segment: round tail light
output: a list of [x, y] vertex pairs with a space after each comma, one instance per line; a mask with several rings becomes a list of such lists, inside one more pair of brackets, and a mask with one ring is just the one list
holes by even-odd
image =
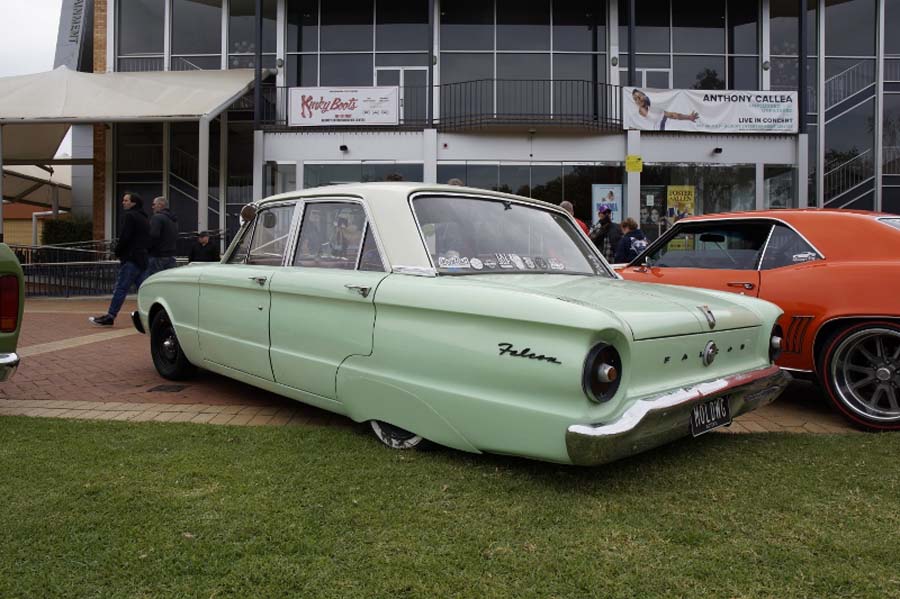
[[621, 380], [622, 370], [621, 358], [617, 350], [611, 345], [604, 343], [600, 343], [593, 347], [586, 358], [583, 373], [583, 389], [588, 398], [598, 403], [602, 403], [611, 399], [617, 391]]

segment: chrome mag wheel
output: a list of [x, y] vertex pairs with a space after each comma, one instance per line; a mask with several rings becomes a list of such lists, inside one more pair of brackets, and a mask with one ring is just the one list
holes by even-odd
[[401, 450], [407, 450], [421, 447], [425, 444], [425, 440], [420, 436], [390, 424], [380, 421], [373, 420], [369, 422], [375, 435], [382, 443], [391, 448]]
[[900, 330], [878, 327], [868, 327], [857, 330], [841, 340], [833, 352], [829, 370], [829, 376], [835, 392], [844, 406], [867, 422], [887, 425], [900, 423]]

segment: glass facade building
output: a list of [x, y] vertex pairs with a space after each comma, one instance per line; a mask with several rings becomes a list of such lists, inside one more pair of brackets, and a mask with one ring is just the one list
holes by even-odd
[[[800, 15], [800, 0], [634, 0], [635, 23], [628, 23], [629, 0], [263, 0], [261, 60], [267, 72], [262, 130], [253, 132], [251, 98], [242, 99], [211, 126], [209, 222], [234, 231], [239, 206], [260, 195], [338, 182], [382, 180], [388, 177], [443, 182], [456, 178], [472, 186], [503, 190], [555, 202], [572, 200], [580, 217], [590, 221], [593, 185], [621, 185], [624, 211], [650, 227], [669, 186], [694, 186], [697, 213], [805, 206], [900, 211], [900, 35], [900, 2], [889, 0], [808, 0], [806, 14]], [[224, 69], [256, 66], [255, 0], [109, 0], [107, 63], [115, 71]], [[653, 133], [635, 136], [615, 124], [623, 84], [651, 88], [799, 91], [801, 57], [806, 54], [806, 135], [713, 135]], [[168, 195], [186, 230], [196, 225], [197, 124], [168, 123], [114, 126], [114, 195], [126, 189]], [[284, 119], [286, 88], [398, 86], [401, 105], [398, 127], [303, 129], [289, 127]], [[624, 157], [633, 153], [644, 155], [644, 171], [635, 177], [625, 172]], [[809, 43], [800, 49], [800, 19], [806, 22]]]

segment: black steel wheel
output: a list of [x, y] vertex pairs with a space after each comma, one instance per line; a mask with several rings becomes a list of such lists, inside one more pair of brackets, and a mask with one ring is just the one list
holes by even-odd
[[163, 310], [159, 310], [153, 317], [150, 327], [151, 355], [155, 367], [160, 375], [169, 380], [184, 380], [192, 376], [196, 372], [196, 367], [188, 361], [178, 341], [176, 333], [168, 314]]
[[823, 386], [836, 408], [847, 418], [858, 426], [872, 430], [900, 430], [900, 327], [896, 323], [881, 321], [857, 324], [839, 332], [826, 344], [820, 363], [819, 374]]

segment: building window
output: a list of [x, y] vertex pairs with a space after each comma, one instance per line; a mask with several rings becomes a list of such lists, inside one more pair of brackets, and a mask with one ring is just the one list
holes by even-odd
[[116, 37], [118, 44], [118, 54], [117, 71], [144, 71], [163, 70], [165, 18], [165, 0], [121, 0], [117, 5], [117, 24]]
[[221, 56], [222, 43], [222, 0], [172, 0], [172, 56], [207, 55]]
[[[229, 68], [251, 68], [255, 67], [256, 34], [255, 0], [229, 0], [229, 63]], [[276, 38], [277, 0], [263, 0], [263, 25], [262, 40], [263, 68], [275, 68]]]
[[440, 40], [442, 50], [494, 50], [494, 9], [493, 2], [484, 0], [458, 0], [453, 2], [441, 2], [441, 11]]
[[428, 1], [420, 0], [378, 0], [376, 6], [376, 51], [417, 51], [421, 52], [430, 50], [430, 36], [428, 19], [429, 9]]
[[766, 209], [793, 208], [797, 207], [797, 168], [791, 165], [764, 165], [764, 193]]
[[321, 51], [373, 51], [373, 0], [345, 0], [341, 2], [322, 2], [321, 27]]
[[497, 50], [507, 50], [550, 51], [550, 0], [496, 0], [497, 28]]
[[[651, 87], [695, 89], [760, 89], [759, 41], [759, 3], [742, 0], [636, 0], [636, 55], [634, 59], [637, 80], [630, 82], [639, 87]], [[628, 54], [628, 0], [619, 0], [620, 47], [626, 54], [621, 57], [620, 73], [626, 74], [631, 60]]]

